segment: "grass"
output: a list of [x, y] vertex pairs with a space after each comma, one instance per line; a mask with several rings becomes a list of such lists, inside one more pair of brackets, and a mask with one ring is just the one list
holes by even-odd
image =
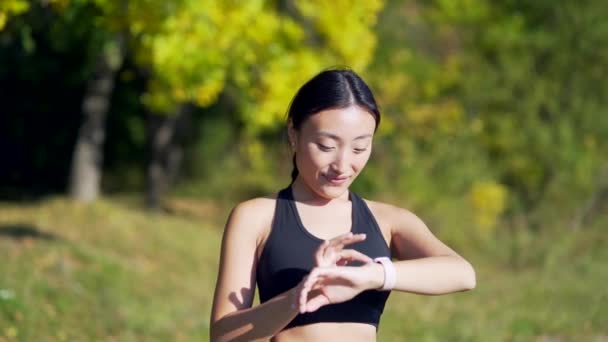
[[[223, 222], [228, 212], [207, 204], [199, 206], [177, 202], [170, 214], [149, 214], [121, 200], [105, 199], [93, 205], [78, 205], [59, 197], [25, 205], [0, 202], [0, 341], [42, 341], [107, 340], [124, 341], [207, 340], [209, 317]], [[430, 297], [399, 293], [392, 293], [380, 329], [378, 341], [608, 341], [608, 239], [599, 228], [559, 237], [538, 239], [530, 248], [542, 250], [543, 257], [516, 268], [510, 267], [498, 253], [465, 252], [477, 269], [478, 286], [474, 291], [446, 296]]]

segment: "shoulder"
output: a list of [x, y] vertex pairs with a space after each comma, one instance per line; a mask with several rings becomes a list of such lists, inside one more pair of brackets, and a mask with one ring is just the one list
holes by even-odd
[[391, 250], [394, 256], [399, 260], [413, 259], [431, 256], [450, 255], [458, 255], [453, 250], [437, 238], [417, 215], [410, 211], [393, 205], [370, 201], [368, 201], [368, 205], [372, 211], [384, 221], [388, 228], [391, 240]]
[[276, 202], [276, 194], [272, 195], [250, 199], [239, 203], [233, 208], [231, 212], [231, 216], [240, 216], [245, 215], [251, 219], [263, 219], [270, 214], [274, 213], [274, 209]]
[[407, 209], [386, 203], [364, 199], [364, 200], [376, 218], [378, 220], [383, 222], [393, 231], [400, 229], [413, 229], [426, 226], [422, 220], [415, 214]]
[[225, 234], [237, 233], [249, 237], [253, 237], [258, 241], [270, 227], [274, 216], [274, 212], [276, 204], [276, 194], [250, 199], [237, 204], [232, 210], [230, 214], [226, 225]]

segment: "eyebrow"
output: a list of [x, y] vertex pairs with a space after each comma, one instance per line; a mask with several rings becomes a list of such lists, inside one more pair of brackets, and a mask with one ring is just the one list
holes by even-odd
[[[328, 132], [322, 131], [321, 131], [317, 134], [320, 136], [325, 136], [338, 141], [342, 140], [340, 137], [334, 134]], [[370, 138], [374, 135], [370, 134], [365, 134], [354, 138], [354, 140], [358, 140], [368, 138]]]

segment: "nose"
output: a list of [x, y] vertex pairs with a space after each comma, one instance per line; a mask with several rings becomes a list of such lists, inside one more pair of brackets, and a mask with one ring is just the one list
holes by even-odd
[[340, 150], [336, 153], [336, 157], [331, 165], [333, 173], [334, 172], [339, 175], [346, 173], [347, 173], [349, 166], [350, 160], [347, 149], [342, 149], [344, 150]]

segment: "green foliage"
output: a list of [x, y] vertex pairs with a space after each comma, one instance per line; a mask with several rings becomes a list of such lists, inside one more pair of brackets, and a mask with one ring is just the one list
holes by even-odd
[[[322, 1], [285, 3], [270, 3], [262, 1], [233, 2], [219, 1], [158, 1], [59, 0], [33, 6], [32, 16], [16, 24], [26, 50], [33, 52], [36, 42], [31, 33], [33, 23], [27, 22], [40, 13], [55, 17], [58, 24], [50, 24], [51, 43], [61, 50], [69, 50], [72, 42], [83, 36], [89, 39], [83, 44], [87, 59], [83, 64], [92, 66], [100, 54], [104, 54], [114, 69], [119, 68], [124, 60], [125, 47], [128, 54], [125, 58], [137, 64], [133, 67], [145, 75], [147, 85], [139, 100], [154, 112], [171, 115], [179, 104], [192, 103], [202, 108], [208, 107], [217, 102], [220, 94], [228, 94], [237, 115], [231, 117], [232, 122], [246, 122], [244, 139], [249, 143], [239, 154], [254, 170], [253, 174], [268, 174], [269, 166], [264, 164], [265, 147], [258, 137], [269, 129], [274, 129], [282, 123], [285, 110], [295, 89], [319, 70], [332, 65], [350, 65], [362, 71], [371, 62], [376, 42], [372, 28], [383, 1], [377, 0], [353, 4], [345, 1], [327, 2]], [[28, 8], [16, 6], [21, 2], [17, 1], [5, 9], [15, 14], [23, 12]], [[77, 77], [80, 81], [91, 76], [85, 72]], [[67, 25], [72, 31], [62, 30]], [[335, 13], [345, 14], [336, 18]]]
[[[449, 221], [450, 230], [472, 232], [475, 225], [484, 233], [501, 218], [523, 215], [526, 219], [520, 222], [531, 228], [550, 227], [564, 228], [563, 221], [571, 222], [583, 212], [590, 213], [589, 207], [607, 187], [603, 179], [608, 162], [601, 152], [608, 148], [608, 89], [600, 80], [608, 75], [606, 63], [598, 62], [607, 54], [608, 32], [602, 19], [608, 14], [608, 6], [598, 2], [571, 3], [543, 1], [531, 3], [523, 1], [438, 1], [389, 2], [379, 21], [378, 32], [380, 43], [370, 76], [389, 126], [384, 138], [376, 146], [377, 160], [382, 166], [363, 176], [379, 193], [409, 205], [439, 227]], [[392, 29], [399, 23], [403, 23], [403, 30]]]
[[[554, 203], [561, 202], [561, 209], [573, 216], [578, 204], [601, 185], [598, 175], [605, 166], [606, 160], [599, 151], [607, 147], [608, 123], [606, 112], [608, 90], [600, 80], [608, 75], [608, 69], [604, 63], [597, 63], [608, 51], [608, 31], [602, 18], [608, 15], [608, 5], [594, 2], [572, 3], [537, 2], [533, 4], [515, 1], [487, 2], [479, 1], [479, 6], [487, 8], [481, 14], [465, 20], [454, 20], [448, 9], [439, 6], [442, 17], [463, 30], [461, 35], [465, 54], [463, 68], [469, 76], [462, 81], [461, 94], [465, 106], [470, 109], [469, 115], [483, 122], [480, 142], [488, 154], [500, 178], [514, 193], [512, 209], [529, 212], [549, 204], [555, 210]], [[558, 189], [569, 188], [567, 197]]]
[[[275, 127], [282, 119], [287, 105], [295, 89], [307, 79], [324, 67], [332, 65], [350, 65], [362, 70], [370, 63], [375, 45], [375, 37], [372, 30], [376, 15], [383, 5], [380, 1], [371, 1], [354, 4], [342, 1], [332, 2], [296, 2], [291, 9], [283, 11], [263, 1], [250, 1], [241, 3], [218, 1], [185, 1], [155, 29], [142, 28], [140, 60], [154, 72], [144, 101], [153, 108], [167, 112], [178, 103], [189, 102], [205, 107], [214, 103], [222, 91], [238, 92], [239, 96], [235, 98], [248, 130], [255, 132], [262, 128]], [[349, 13], [336, 19], [335, 13]]]
[[[409, 208], [421, 216], [434, 231], [441, 232], [448, 241], [465, 240], [475, 235], [486, 236], [504, 211], [509, 189], [504, 187], [496, 178], [486, 156], [475, 143], [480, 139], [481, 121], [469, 118], [466, 107], [456, 91], [465, 77], [463, 70], [463, 57], [455, 43], [456, 36], [443, 25], [431, 26], [426, 17], [428, 9], [417, 2], [393, 2], [388, 3], [380, 18], [377, 30], [379, 39], [378, 50], [368, 76], [382, 109], [383, 117], [378, 139], [375, 143], [373, 158], [361, 177], [369, 190], [368, 194]], [[402, 30], [393, 30], [399, 24]]]
[[[170, 115], [174, 107], [185, 103], [197, 104], [193, 138], [186, 154], [186, 179], [178, 191], [192, 195], [215, 195], [232, 191], [231, 199], [270, 192], [287, 183], [292, 163], [283, 145], [283, 116], [296, 89], [313, 74], [330, 65], [350, 65], [370, 82], [384, 113], [371, 162], [354, 187], [365, 195], [403, 205], [420, 214], [434, 230], [448, 232], [451, 240], [466, 239], [468, 232], [487, 242], [504, 222], [516, 221], [530, 229], [582, 227], [596, 219], [605, 207], [608, 137], [608, 89], [603, 81], [607, 77], [608, 7], [604, 2], [503, 1], [463, 0], [349, 2], [345, 1], [243, 2], [206, 0], [150, 1], [69, 0], [38, 2], [2, 1], [0, 13], [9, 20], [1, 40], [8, 52], [15, 50], [13, 42], [19, 40], [25, 57], [16, 69], [24, 75], [20, 80], [39, 80], [49, 77], [41, 67], [77, 55], [83, 64], [65, 72], [62, 86], [85, 83], [96, 54], [105, 53], [118, 64], [120, 48], [116, 36], [126, 37], [128, 56], [109, 120], [119, 132], [108, 133], [108, 189], [139, 188], [144, 183], [140, 174], [145, 139], [143, 113], [149, 109]], [[37, 168], [42, 168], [48, 158], [41, 152], [32, 154]], [[53, 23], [37, 20], [48, 14]], [[68, 124], [60, 136], [70, 136]]]

